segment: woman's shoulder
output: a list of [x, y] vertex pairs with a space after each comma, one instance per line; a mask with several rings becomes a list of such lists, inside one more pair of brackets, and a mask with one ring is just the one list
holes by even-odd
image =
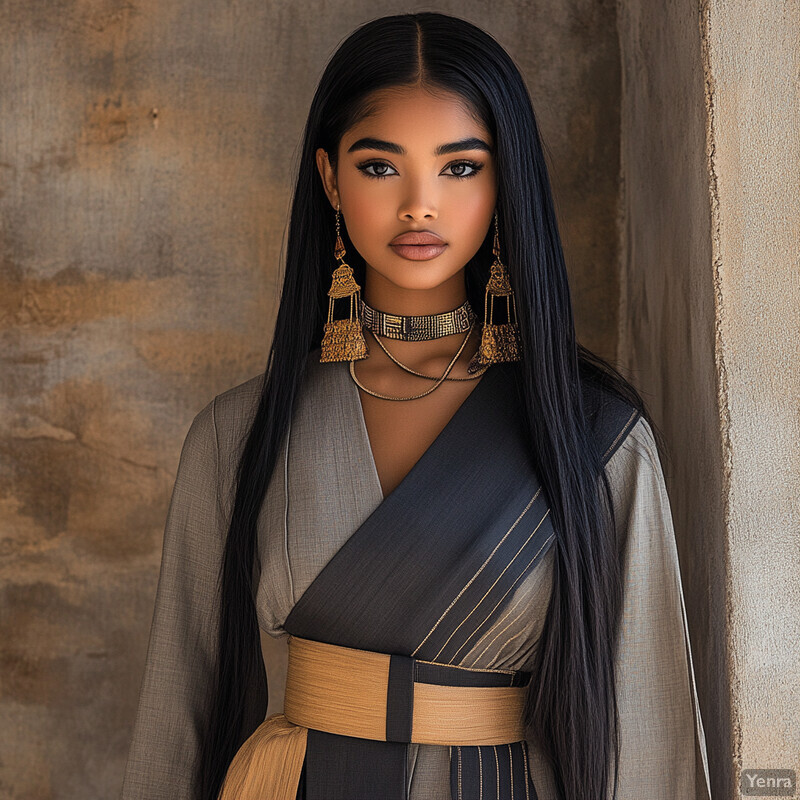
[[251, 416], [254, 414], [261, 395], [266, 372], [262, 371], [258, 374], [217, 394], [210, 403], [213, 407], [216, 420], [218, 424]]
[[251, 423], [256, 411], [263, 381], [263, 372], [218, 394], [206, 403], [194, 416], [184, 439], [183, 450], [184, 454], [203, 454], [209, 459], [215, 451], [217, 455], [232, 442], [240, 439], [240, 434]]
[[639, 426], [640, 421], [647, 424], [639, 409], [626, 398], [594, 378], [584, 376], [581, 384], [585, 416], [590, 433], [593, 437], [604, 464], [607, 464], [624, 443]]
[[[604, 468], [612, 494], [615, 511], [621, 523], [631, 518], [634, 508], [639, 508], [648, 515], [653, 514], [661, 505], [668, 505], [668, 496], [657, 443], [652, 429], [646, 417], [626, 401], [619, 402], [609, 401], [614, 403], [618, 420], [625, 419], [616, 437], [606, 450], [610, 451], [604, 461]], [[623, 524], [619, 533], [625, 528]]]
[[[266, 374], [265, 369], [252, 377], [217, 394], [197, 416], [197, 421], [207, 420], [207, 425], [213, 423], [218, 439], [222, 442], [240, 439], [242, 434], [248, 430], [255, 416], [263, 391]], [[303, 377], [298, 390], [301, 400], [312, 389], [317, 388], [322, 395], [329, 395], [340, 383], [335, 370], [325, 369], [326, 365], [319, 362], [320, 349], [318, 348], [307, 355]]]

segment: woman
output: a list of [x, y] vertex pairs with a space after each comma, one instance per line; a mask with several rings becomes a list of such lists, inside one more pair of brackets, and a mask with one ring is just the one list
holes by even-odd
[[[311, 105], [292, 210], [282, 297], [266, 372], [216, 397], [196, 416], [184, 444], [167, 522], [153, 628], [122, 798], [333, 798], [537, 798], [710, 798], [703, 731], [696, 696], [672, 523], [650, 416], [637, 393], [615, 370], [576, 343], [566, 272], [541, 144], [526, 86], [508, 54], [484, 31], [458, 18], [427, 12], [386, 17], [365, 24], [343, 42], [326, 69]], [[285, 712], [266, 718], [267, 685], [258, 632], [290, 637]]]

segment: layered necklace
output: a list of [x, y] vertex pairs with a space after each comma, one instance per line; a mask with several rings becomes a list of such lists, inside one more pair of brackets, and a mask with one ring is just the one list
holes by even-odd
[[[350, 360], [350, 375], [358, 387], [372, 396], [389, 400], [411, 400], [423, 397], [431, 393], [446, 380], [457, 381], [477, 380], [488, 369], [488, 365], [471, 377], [449, 377], [449, 374], [463, 351], [475, 326], [477, 318], [467, 299], [459, 308], [450, 311], [428, 315], [403, 315], [389, 314], [368, 306], [361, 298], [360, 303], [361, 317], [363, 328], [368, 330], [390, 360], [406, 372], [436, 382], [429, 390], [410, 397], [399, 397], [383, 395], [363, 386], [355, 374], [354, 360]], [[380, 339], [380, 336], [407, 341], [423, 341], [463, 332], [467, 334], [441, 376], [429, 376], [412, 369], [393, 356]]]

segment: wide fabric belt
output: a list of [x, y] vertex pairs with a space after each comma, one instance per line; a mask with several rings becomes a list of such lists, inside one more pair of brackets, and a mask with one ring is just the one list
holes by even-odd
[[525, 738], [523, 712], [529, 672], [472, 669], [420, 661], [413, 658], [357, 649], [291, 636], [288, 640], [288, 666], [283, 714], [270, 715], [238, 750], [229, 768], [219, 800], [258, 800], [267, 796], [276, 800], [295, 800], [305, 756], [308, 729], [371, 740], [447, 745], [493, 745], [517, 742]]

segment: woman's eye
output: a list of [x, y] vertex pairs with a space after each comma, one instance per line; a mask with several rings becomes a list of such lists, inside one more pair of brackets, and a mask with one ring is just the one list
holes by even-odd
[[[452, 163], [445, 167], [452, 171], [444, 174], [459, 179], [464, 179], [474, 177], [483, 168], [483, 164], [470, 161], [461, 161]], [[392, 173], [385, 171], [388, 169], [395, 169], [385, 162], [369, 162], [369, 163], [358, 165], [357, 168], [369, 177], [378, 179], [389, 177]]]
[[[463, 161], [459, 162], [455, 162], [448, 167], [454, 170], [460, 170], [450, 174], [457, 178], [467, 178], [474, 177], [482, 169], [483, 165], [475, 162], [467, 161]], [[469, 172], [463, 172], [464, 167], [472, 170]]]
[[386, 172], [379, 172], [375, 173], [367, 171], [371, 168], [375, 168], [376, 170], [380, 170], [388, 168], [391, 168], [390, 165], [384, 162], [370, 162], [370, 163], [358, 166], [359, 171], [360, 170], [370, 177], [377, 178], [389, 177]]

